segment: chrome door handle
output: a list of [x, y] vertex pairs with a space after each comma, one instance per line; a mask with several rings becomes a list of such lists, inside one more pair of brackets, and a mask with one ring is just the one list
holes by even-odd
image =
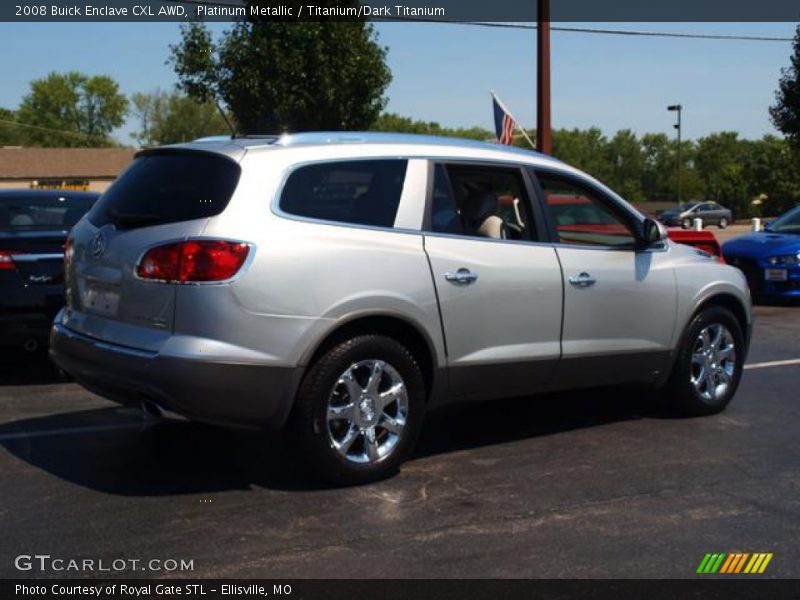
[[461, 285], [468, 285], [478, 280], [478, 273], [472, 273], [469, 269], [461, 268], [455, 272], [449, 271], [444, 274], [446, 280], [453, 283]]
[[583, 288], [591, 286], [595, 284], [596, 280], [587, 273], [583, 272], [578, 275], [569, 277], [569, 283], [574, 286]]

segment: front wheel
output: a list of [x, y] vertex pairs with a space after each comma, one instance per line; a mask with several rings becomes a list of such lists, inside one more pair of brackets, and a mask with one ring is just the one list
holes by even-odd
[[721, 307], [711, 307], [703, 310], [695, 316], [685, 331], [669, 381], [664, 391], [664, 398], [669, 408], [687, 416], [709, 415], [724, 410], [735, 393], [741, 377], [745, 353], [744, 336], [740, 324], [731, 312]]
[[381, 479], [394, 472], [412, 451], [421, 429], [425, 407], [425, 384], [420, 368], [414, 356], [402, 345], [393, 339], [380, 335], [364, 334], [342, 342], [325, 352], [310, 368], [300, 386], [290, 426], [310, 465], [322, 478], [337, 484], [358, 484]]
[[690, 229], [692, 226], [692, 220], [688, 218], [684, 218], [686, 219], [683, 219], [681, 225], [682, 229]]

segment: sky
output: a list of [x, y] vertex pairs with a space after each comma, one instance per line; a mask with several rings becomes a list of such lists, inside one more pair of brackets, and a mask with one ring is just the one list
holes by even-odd
[[[792, 43], [652, 38], [552, 32], [552, 80], [553, 126], [557, 128], [587, 128], [595, 125], [610, 135], [626, 127], [639, 134], [658, 131], [673, 136], [675, 115], [666, 111], [667, 104], [683, 104], [683, 137], [692, 139], [722, 130], [734, 130], [749, 139], [776, 132], [769, 121], [768, 108], [773, 101], [781, 68], [788, 65]], [[393, 80], [387, 92], [389, 112], [446, 125], [493, 127], [489, 90], [493, 89], [523, 126], [535, 127], [536, 31], [476, 27], [454, 24], [376, 23], [380, 43], [386, 46]], [[167, 61], [169, 44], [180, 40], [178, 23], [0, 23], [0, 56], [6, 57], [0, 71], [0, 107], [15, 109], [29, 89], [29, 82], [50, 72], [76, 70], [91, 74], [108, 74], [119, 82], [124, 94], [172, 88], [177, 81]], [[793, 37], [796, 23], [585, 23], [568, 25], [654, 31]], [[132, 116], [114, 136], [122, 143], [130, 144], [138, 123]], [[213, 24], [214, 32], [222, 31], [227, 24]]]

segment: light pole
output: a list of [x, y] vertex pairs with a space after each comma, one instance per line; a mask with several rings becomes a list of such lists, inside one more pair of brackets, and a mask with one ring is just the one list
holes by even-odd
[[681, 120], [682, 104], [677, 104], [666, 107], [668, 111], [677, 111], [677, 122], [674, 126], [677, 131], [677, 162], [676, 171], [677, 203], [679, 207], [681, 203]]
[[537, 5], [537, 133], [537, 151], [547, 154], [552, 154], [551, 110], [550, 65], [550, 0], [538, 0]]

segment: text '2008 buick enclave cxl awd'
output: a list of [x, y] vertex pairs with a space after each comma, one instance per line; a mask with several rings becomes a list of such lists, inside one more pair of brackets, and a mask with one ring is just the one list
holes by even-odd
[[691, 415], [722, 411], [737, 389], [749, 343], [752, 304], [743, 274], [702, 252], [667, 241], [664, 230], [594, 179], [550, 157], [490, 144], [403, 135], [320, 133], [254, 138], [216, 139], [143, 151], [72, 232], [67, 247], [67, 303], [53, 325], [51, 351], [56, 362], [86, 388], [125, 404], [157, 406], [201, 421], [273, 429], [286, 427], [322, 476], [349, 484], [376, 479], [393, 471], [412, 451], [427, 408], [458, 402], [619, 383], [639, 383], [656, 387], [673, 407]]

